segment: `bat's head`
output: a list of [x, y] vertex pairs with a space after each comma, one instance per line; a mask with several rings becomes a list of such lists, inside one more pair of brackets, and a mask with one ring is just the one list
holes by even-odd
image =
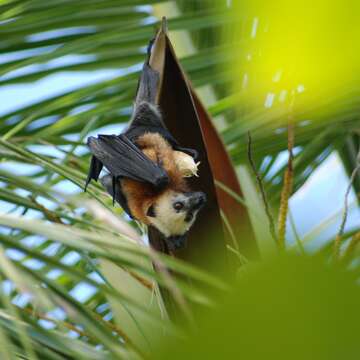
[[194, 222], [199, 211], [204, 205], [206, 201], [206, 195], [202, 192], [179, 192], [172, 190], [167, 190], [157, 197], [154, 201], [148, 208], [146, 214], [148, 222], [153, 226], [158, 229], [161, 233], [167, 237], [182, 235], [186, 233], [190, 229]]

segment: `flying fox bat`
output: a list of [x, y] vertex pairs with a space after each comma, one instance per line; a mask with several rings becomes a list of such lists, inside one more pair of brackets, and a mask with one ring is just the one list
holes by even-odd
[[102, 177], [101, 182], [108, 192], [121, 206], [127, 214], [146, 225], [154, 227], [162, 233], [169, 250], [173, 250], [183, 247], [186, 242], [186, 234], [195, 221], [197, 214], [206, 202], [206, 195], [202, 192], [194, 192], [190, 190], [186, 180], [188, 176], [197, 175], [197, 152], [192, 149], [181, 147], [167, 129], [163, 122], [160, 110], [155, 103], [159, 74], [145, 61], [140, 79], [132, 118], [128, 129], [120, 135], [100, 135], [88, 138], [88, 145], [92, 154], [91, 164], [85, 188], [92, 179], [97, 181], [103, 166], [109, 171], [108, 175]]

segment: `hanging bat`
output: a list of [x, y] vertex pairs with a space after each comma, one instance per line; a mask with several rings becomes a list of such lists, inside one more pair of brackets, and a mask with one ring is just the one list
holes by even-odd
[[204, 205], [206, 201], [205, 193], [191, 191], [187, 183], [186, 177], [197, 175], [197, 154], [195, 150], [181, 147], [173, 137], [165, 126], [159, 108], [155, 105], [155, 100], [159, 78], [159, 74], [145, 61], [140, 79], [132, 117], [129, 128], [123, 133], [119, 135], [100, 135], [88, 138], [88, 145], [92, 154], [91, 164], [85, 188], [92, 179], [97, 181], [103, 166], [110, 172], [102, 178], [101, 182], [113, 199], [119, 203], [126, 213], [135, 219], [149, 226], [153, 226], [163, 234], [165, 242], [171, 251], [183, 247], [186, 242], [186, 235], [193, 224], [199, 211]]

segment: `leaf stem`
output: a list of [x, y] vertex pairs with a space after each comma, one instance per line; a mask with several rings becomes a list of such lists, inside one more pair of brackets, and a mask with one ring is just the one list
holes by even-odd
[[271, 213], [269, 205], [265, 191], [262, 180], [259, 173], [258, 172], [252, 156], [252, 140], [251, 135], [249, 130], [248, 132], [248, 159], [250, 163], [253, 172], [256, 178], [257, 182], [261, 195], [265, 209], [266, 214], [269, 222], [269, 228], [271, 235], [275, 242], [277, 242], [277, 238], [275, 230], [275, 226], [273, 217]]

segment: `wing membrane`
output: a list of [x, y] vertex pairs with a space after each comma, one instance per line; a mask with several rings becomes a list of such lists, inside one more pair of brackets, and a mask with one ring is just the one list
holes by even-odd
[[151, 184], [157, 188], [166, 185], [169, 181], [168, 176], [164, 169], [145, 156], [145, 154], [124, 135], [99, 135], [98, 138], [90, 137], [88, 140], [88, 145], [94, 157], [107, 168], [111, 175], [117, 179], [122, 178], [127, 178], [142, 182], [146, 182]]

